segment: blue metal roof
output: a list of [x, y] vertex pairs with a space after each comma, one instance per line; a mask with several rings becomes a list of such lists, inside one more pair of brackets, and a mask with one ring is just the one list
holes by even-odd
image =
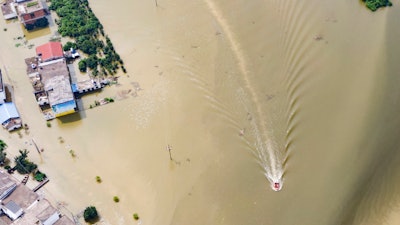
[[0, 122], [3, 123], [12, 118], [18, 118], [20, 117], [18, 112], [17, 111], [16, 107], [13, 102], [9, 102], [0, 105]]

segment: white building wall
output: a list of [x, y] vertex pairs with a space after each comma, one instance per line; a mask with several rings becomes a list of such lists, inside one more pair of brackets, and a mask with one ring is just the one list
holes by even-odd
[[43, 222], [43, 225], [52, 225], [59, 220], [60, 216], [58, 212], [56, 212], [50, 216], [47, 220]]

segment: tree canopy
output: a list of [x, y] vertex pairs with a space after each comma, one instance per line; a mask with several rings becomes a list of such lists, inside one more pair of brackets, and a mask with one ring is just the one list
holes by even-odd
[[388, 0], [363, 0], [368, 8], [372, 11], [376, 11], [377, 9], [381, 7], [392, 6], [392, 3]]
[[19, 150], [20, 155], [15, 157], [14, 159], [16, 164], [14, 168], [21, 174], [28, 174], [32, 172], [37, 169], [37, 165], [35, 163], [31, 162], [27, 159], [29, 151], [28, 152], [25, 148], [24, 150]]
[[87, 222], [93, 222], [98, 219], [98, 214], [96, 208], [94, 206], [91, 206], [87, 207], [84, 211], [84, 215], [83, 213], [84, 219]]
[[[55, 22], [58, 24], [58, 32], [63, 36], [67, 36], [73, 38], [75, 41], [75, 48], [80, 49], [83, 53], [87, 54], [88, 61], [79, 65], [80, 72], [85, 72], [87, 66], [92, 70], [94, 76], [99, 70], [104, 75], [110, 74], [114, 75], [120, 67], [125, 74], [127, 70], [123, 67], [123, 63], [119, 56], [116, 52], [108, 36], [104, 34], [103, 26], [102, 25], [92, 11], [87, 0], [52, 0], [49, 9], [54, 11], [61, 18]], [[67, 46], [72, 46], [71, 41]], [[97, 62], [93, 62], [94, 59]], [[98, 68], [99, 65], [100, 70]]]
[[7, 146], [7, 144], [2, 140], [0, 140], [0, 165], [4, 165], [4, 164], [6, 160], [6, 155], [7, 155], [5, 151], [5, 150]]

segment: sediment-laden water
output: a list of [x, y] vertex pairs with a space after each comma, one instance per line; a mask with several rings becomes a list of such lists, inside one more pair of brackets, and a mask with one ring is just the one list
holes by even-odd
[[[275, 0], [233, 1], [196, 0], [192, 1], [111, 1], [97, 0], [89, 2], [125, 63], [128, 74], [120, 74], [119, 84], [83, 98], [84, 111], [77, 115], [55, 120], [49, 129], [41, 118], [25, 75], [23, 58], [34, 54], [34, 49], [13, 46], [18, 40], [12, 39], [22, 34], [13, 23], [1, 24], [9, 29], [0, 36], [5, 45], [0, 46], [2, 69], [7, 68], [7, 80], [15, 86], [16, 102], [25, 122], [30, 125], [30, 133], [19, 138], [17, 134], [1, 133], [10, 146], [9, 154], [16, 154], [19, 148], [28, 148], [32, 157], [51, 179], [44, 192], [53, 199], [64, 202], [71, 214], [76, 214], [89, 205], [96, 205], [102, 217], [100, 224], [280, 224], [335, 225], [394, 224], [398, 221], [399, 167], [400, 156], [398, 152], [399, 121], [398, 58], [400, 50], [396, 43], [400, 39], [397, 0], [392, 8], [370, 13], [359, 1], [279, 1]], [[115, 97], [115, 103], [89, 109], [94, 100], [104, 97]], [[28, 142], [33, 137], [46, 151], [40, 157]], [[35, 45], [43, 44], [51, 35], [28, 40]], [[272, 188], [275, 181], [282, 181], [282, 190], [276, 193]], [[135, 211], [140, 217], [140, 222], [133, 222], [132, 215]], [[100, 176], [104, 182], [97, 184], [94, 176]], [[120, 203], [113, 203], [113, 196], [119, 196]], [[77, 154], [76, 158], [70, 157], [71, 148]], [[172, 147], [170, 160], [167, 145]], [[78, 79], [86, 78], [78, 73]]]

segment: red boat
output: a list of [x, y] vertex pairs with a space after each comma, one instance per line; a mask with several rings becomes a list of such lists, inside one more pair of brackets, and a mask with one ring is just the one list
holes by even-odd
[[274, 189], [275, 191], [279, 191], [281, 188], [281, 187], [280, 183], [275, 182], [274, 185]]

